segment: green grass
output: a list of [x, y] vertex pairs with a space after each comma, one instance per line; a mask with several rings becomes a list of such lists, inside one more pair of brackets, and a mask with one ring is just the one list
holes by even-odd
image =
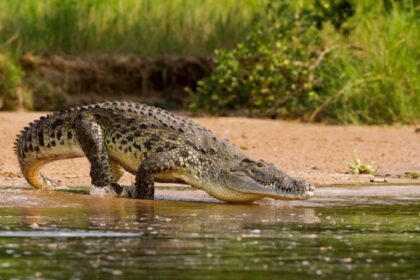
[[420, 179], [420, 173], [416, 172], [406, 172], [403, 176], [403, 177], [411, 179]]
[[312, 115], [313, 119], [328, 119], [341, 123], [418, 123], [420, 119], [420, 36], [418, 8], [408, 6], [404, 9], [395, 5], [387, 13], [375, 6], [367, 13], [366, 6], [359, 6], [357, 13], [348, 24], [353, 28], [349, 36], [343, 36], [331, 31], [327, 26], [324, 31], [324, 39], [327, 43], [327, 47], [334, 45], [340, 46], [332, 54], [330, 61], [333, 73], [325, 73], [326, 77], [330, 81], [326, 86], [327, 97]]
[[70, 0], [47, 0], [43, 1], [33, 0], [1, 0], [0, 5], [0, 52], [6, 48], [18, 55], [28, 53], [64, 53], [68, 54], [95, 53], [118, 53], [153, 54], [169, 53], [184, 54], [200, 53], [211, 54], [215, 48], [224, 47], [232, 47], [248, 33], [260, 17], [264, 9], [265, 0], [226, 0], [222, 1], [214, 0], [169, 0], [165, 1], [151, 0], [86, 0], [82, 1]]

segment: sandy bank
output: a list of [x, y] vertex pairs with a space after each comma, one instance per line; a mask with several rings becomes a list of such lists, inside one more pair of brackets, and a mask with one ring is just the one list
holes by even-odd
[[[253, 158], [261, 158], [276, 165], [289, 174], [309, 180], [317, 184], [334, 184], [369, 183], [371, 176], [367, 175], [356, 175], [348, 174], [348, 163], [354, 158], [356, 151], [363, 162], [372, 162], [379, 167], [379, 174], [388, 174], [387, 181], [391, 183], [420, 183], [420, 180], [415, 180], [398, 177], [406, 172], [420, 172], [420, 133], [416, 133], [413, 126], [392, 127], [342, 126], [333, 126], [318, 124], [304, 124], [297, 122], [240, 118], [196, 118], [195, 121], [204, 125], [219, 135], [230, 140], [242, 148]], [[30, 122], [46, 113], [0, 113], [0, 185], [10, 185], [17, 186], [26, 184], [20, 174], [17, 160], [13, 151], [13, 144], [17, 133]], [[61, 180], [65, 185], [86, 185], [90, 184], [89, 171], [89, 165], [86, 159], [65, 160], [59, 164], [52, 164], [46, 167], [44, 173], [57, 180]], [[129, 184], [133, 179], [132, 175], [127, 174], [122, 179], [122, 184]]]

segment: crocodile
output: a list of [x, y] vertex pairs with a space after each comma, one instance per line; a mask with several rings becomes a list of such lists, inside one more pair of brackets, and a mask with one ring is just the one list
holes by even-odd
[[[314, 194], [314, 186], [306, 181], [294, 178], [277, 169], [274, 165], [261, 160], [254, 160], [249, 157], [239, 148], [227, 140], [220, 138], [204, 127], [188, 119], [156, 107], [130, 102], [110, 101], [72, 108], [44, 116], [25, 127], [17, 136], [15, 149], [23, 176], [36, 189], [53, 189], [57, 184], [40, 173], [41, 166], [53, 161], [86, 156], [90, 163], [91, 191], [95, 189], [105, 190], [110, 195], [144, 199], [154, 199], [154, 182], [168, 182], [185, 183], [202, 190], [219, 200], [236, 203], [254, 201], [266, 197], [277, 199], [307, 199]], [[135, 182], [133, 186], [122, 186], [117, 183], [125, 170], [135, 175]]]

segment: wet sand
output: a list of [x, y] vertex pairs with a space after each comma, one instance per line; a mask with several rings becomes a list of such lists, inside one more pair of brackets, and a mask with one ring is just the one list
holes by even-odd
[[382, 205], [420, 203], [420, 187], [415, 185], [393, 186], [386, 185], [370, 186], [354, 186], [350, 185], [337, 187], [327, 186], [318, 188], [315, 196], [308, 200], [275, 200], [266, 198], [253, 203], [245, 204], [227, 204], [209, 196], [204, 191], [177, 187], [168, 187], [159, 185], [156, 189], [155, 201], [143, 200], [135, 200], [126, 198], [100, 197], [88, 195], [88, 187], [74, 189], [55, 191], [38, 191], [28, 187], [12, 187], [0, 186], [0, 194], [1, 208], [79, 208], [86, 209], [94, 205], [95, 208], [102, 209], [101, 205], [107, 205], [106, 208], [112, 208], [117, 206], [121, 208], [130, 207], [134, 204], [139, 205], [154, 203], [157, 205], [167, 202], [182, 207], [189, 203], [196, 205], [210, 204], [227, 205], [233, 205], [247, 207], [246, 205], [265, 205], [268, 207], [289, 207], [293, 206], [302, 207], [329, 207], [359, 205]]
[[[363, 162], [372, 163], [379, 168], [379, 175], [388, 175], [385, 179], [390, 183], [400, 184], [404, 183], [419, 184], [420, 180], [400, 178], [406, 172], [420, 172], [420, 133], [416, 133], [414, 126], [385, 127], [377, 126], [335, 126], [320, 124], [306, 124], [298, 122], [241, 118], [208, 118], [197, 118], [193, 120], [207, 127], [220, 136], [228, 139], [243, 149], [252, 157], [258, 159], [263, 159], [274, 164], [284, 171], [294, 176], [306, 179], [318, 185], [364, 184], [368, 184], [373, 176], [369, 175], [355, 175], [349, 174], [348, 163], [352, 161], [356, 154]], [[0, 185], [7, 186], [25, 186], [26, 182], [20, 175], [19, 166], [13, 151], [13, 144], [17, 133], [30, 122], [47, 113], [14, 113], [2, 112], [0, 116]], [[44, 173], [65, 185], [72, 186], [85, 186], [90, 184], [89, 171], [89, 164], [86, 159], [74, 159], [51, 164], [45, 167]], [[134, 177], [127, 173], [122, 179], [121, 184], [130, 184]], [[165, 195], [165, 190], [161, 190], [161, 194]]]

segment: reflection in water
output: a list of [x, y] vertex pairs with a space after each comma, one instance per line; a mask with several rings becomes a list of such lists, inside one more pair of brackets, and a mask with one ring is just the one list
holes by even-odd
[[301, 206], [283, 202], [245, 205], [171, 201], [144, 201], [124, 199], [100, 198], [68, 193], [18, 192], [13, 193], [15, 200], [6, 197], [10, 192], [0, 192], [0, 200], [7, 201], [0, 206], [0, 279], [21, 278], [35, 275], [39, 278], [55, 279], [60, 278], [87, 278], [100, 279], [109, 278], [136, 279], [145, 276], [180, 278], [248, 278], [252, 277], [269, 278], [280, 275], [288, 279], [300, 279], [321, 277], [354, 278], [415, 278], [420, 276], [418, 264], [420, 253], [417, 249], [420, 244], [420, 200], [413, 198], [409, 204], [398, 203], [387, 205], [359, 205], [356, 200], [341, 198], [339, 205], [332, 205], [324, 196], [322, 208], [317, 200]]
[[80, 238], [93, 237], [97, 238], [106, 237], [137, 237], [143, 235], [140, 233], [117, 232], [109, 231], [95, 231], [75, 230], [77, 231], [65, 230], [56, 231], [51, 230], [27, 231], [29, 230], [23, 231], [24, 230], [18, 231], [13, 231], [7, 230], [9, 231], [0, 231], [0, 237], [32, 237], [55, 238]]

